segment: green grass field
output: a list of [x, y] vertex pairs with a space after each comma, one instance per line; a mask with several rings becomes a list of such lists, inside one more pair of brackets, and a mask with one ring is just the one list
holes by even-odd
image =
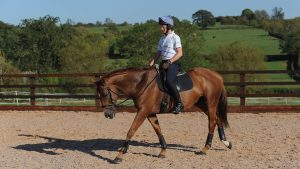
[[[245, 26], [233, 26], [231, 25], [227, 26], [221, 25], [217, 25], [207, 30], [202, 30], [205, 41], [205, 45], [203, 48], [203, 54], [211, 54], [216, 53], [219, 47], [223, 45], [228, 45], [236, 41], [243, 42], [254, 48], [260, 49], [264, 55], [277, 55], [281, 54], [281, 50], [279, 47], [279, 40], [268, 35], [267, 31], [260, 29], [252, 28]], [[266, 66], [268, 70], [286, 70], [287, 66], [287, 61], [273, 61], [271, 62], [266, 62]], [[268, 81], [294, 81], [286, 74], [269, 74], [265, 77], [268, 77]]]
[[205, 39], [205, 45], [203, 48], [203, 52], [206, 54], [211, 54], [216, 52], [221, 45], [227, 45], [237, 41], [244, 42], [249, 45], [253, 47], [258, 48], [262, 50], [263, 54], [267, 55], [272, 54], [279, 54], [282, 52], [279, 48], [279, 41], [276, 39], [272, 37], [268, 36], [267, 32], [264, 30], [251, 28], [237, 29], [233, 28], [235, 29], [215, 29], [203, 30], [203, 35]]

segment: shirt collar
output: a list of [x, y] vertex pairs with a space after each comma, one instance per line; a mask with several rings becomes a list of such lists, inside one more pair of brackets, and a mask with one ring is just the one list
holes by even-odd
[[176, 32], [172, 31], [166, 35], [164, 36], [166, 37], [174, 34]]

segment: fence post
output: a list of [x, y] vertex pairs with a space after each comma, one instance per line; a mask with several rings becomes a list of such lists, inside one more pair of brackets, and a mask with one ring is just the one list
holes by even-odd
[[35, 77], [32, 76], [28, 78], [30, 78], [30, 102], [31, 106], [35, 106], [36, 102], [35, 104]]
[[[96, 110], [99, 111], [100, 111], [100, 99], [98, 95], [97, 86], [96, 84], [95, 87], [95, 102]], [[100, 78], [100, 76], [95, 76], [95, 81], [98, 81]]]
[[240, 73], [240, 105], [242, 109], [243, 109], [243, 108], [245, 105], [245, 96], [246, 92], [245, 83], [245, 73]]

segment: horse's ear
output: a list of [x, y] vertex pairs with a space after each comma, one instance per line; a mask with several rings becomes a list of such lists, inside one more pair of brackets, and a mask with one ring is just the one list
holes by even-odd
[[98, 86], [99, 85], [103, 85], [104, 84], [104, 80], [102, 79], [98, 80], [93, 83]]

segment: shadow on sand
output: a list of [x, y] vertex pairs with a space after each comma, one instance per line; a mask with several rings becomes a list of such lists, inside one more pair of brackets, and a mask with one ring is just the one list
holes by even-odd
[[[108, 151], [113, 151], [117, 152], [119, 147], [123, 144], [124, 140], [116, 139], [101, 139], [79, 140], [81, 141], [75, 140], [68, 140], [36, 135], [29, 135], [21, 134], [17, 136], [23, 137], [27, 137], [39, 139], [46, 139], [48, 143], [25, 144], [14, 147], [12, 148], [16, 149], [28, 151], [33, 151], [50, 155], [57, 155], [61, 154], [50, 150], [60, 149], [65, 150], [78, 151], [89, 154], [93, 156], [97, 157], [110, 163], [112, 163], [113, 160], [102, 156], [95, 153], [95, 151], [99, 151], [103, 150]], [[197, 147], [180, 145], [178, 144], [168, 144], [168, 149], [172, 149], [176, 150], [192, 152], [196, 153], [199, 149]], [[153, 143], [145, 142], [131, 141], [129, 146], [133, 146], [156, 147], [160, 147], [160, 143]], [[148, 156], [158, 157], [157, 156], [149, 154], [141, 153]], [[138, 154], [137, 152], [133, 154]]]

